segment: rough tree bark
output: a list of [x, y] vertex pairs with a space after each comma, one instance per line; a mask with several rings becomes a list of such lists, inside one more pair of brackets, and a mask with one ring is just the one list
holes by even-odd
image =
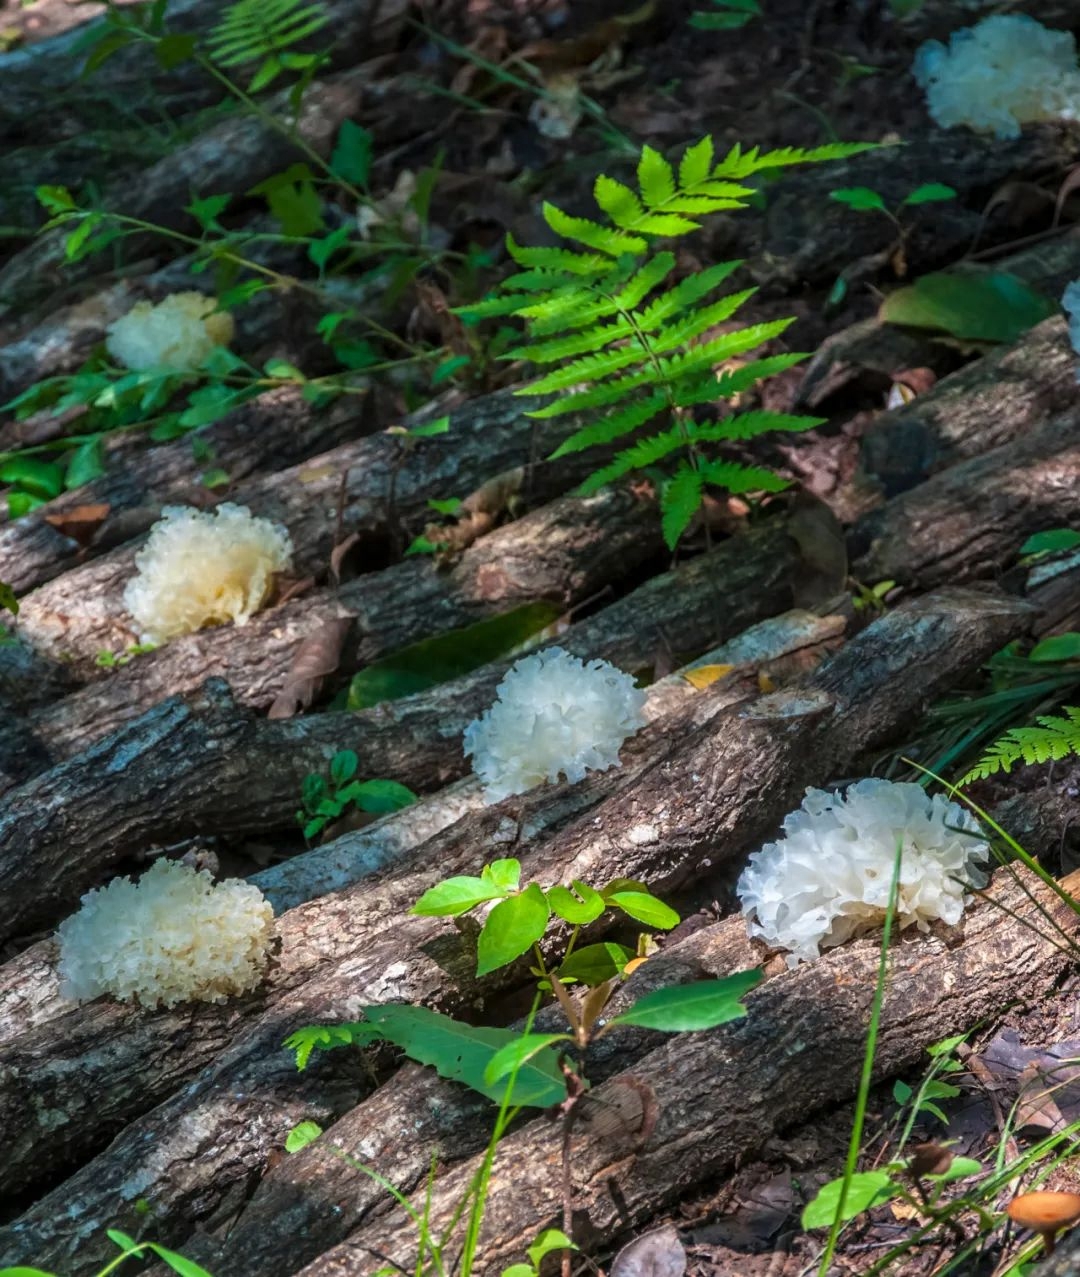
[[[491, 997], [492, 980], [477, 988], [471, 939], [436, 920], [403, 917], [405, 909], [433, 882], [453, 873], [475, 873], [517, 829], [504, 804], [464, 820], [420, 848], [409, 865], [295, 910], [282, 922], [296, 938], [283, 946], [277, 981], [285, 982], [289, 964], [303, 959], [304, 943], [317, 949], [320, 961], [314, 975], [271, 1001], [244, 1034], [224, 1032], [223, 1017], [241, 1014], [240, 1004], [185, 1012], [182, 1049], [155, 1034], [173, 1015], [136, 1016], [99, 1003], [20, 1038], [4, 1054], [8, 1085], [0, 1110], [18, 1112], [34, 1154], [9, 1151], [9, 1167], [20, 1161], [30, 1174], [81, 1142], [103, 1112], [118, 1123], [124, 1106], [152, 1104], [175, 1086], [206, 1040], [219, 1049], [203, 1075], [124, 1131], [109, 1148], [28, 1211], [6, 1234], [4, 1253], [25, 1253], [65, 1268], [99, 1256], [91, 1237], [105, 1212], [123, 1227], [137, 1194], [153, 1199], [172, 1238], [220, 1204], [302, 1116], [324, 1124], [342, 1112], [304, 1087], [298, 1093], [277, 1044], [303, 1022], [355, 1017], [365, 1001], [416, 1000], [471, 1015]], [[517, 849], [525, 877], [555, 880], [637, 877], [664, 894], [733, 864], [768, 834], [810, 783], [824, 783], [862, 750], [893, 733], [958, 676], [1022, 629], [1030, 618], [1026, 605], [986, 592], [946, 591], [896, 610], [877, 621], [792, 689], [718, 712], [699, 726], [671, 732], [672, 748], [582, 816]], [[66, 1114], [64, 1127], [29, 1131], [25, 1114]], [[62, 1028], [68, 1065], [63, 1077], [48, 1069]], [[107, 1070], [98, 1047], [104, 1038], [111, 1044]], [[78, 1087], [69, 1063], [79, 1053]], [[119, 1061], [128, 1052], [134, 1072]]]
[[[362, 757], [366, 775], [392, 777], [420, 792], [429, 792], [463, 775], [466, 769], [459, 738], [467, 723], [486, 708], [510, 662], [502, 662], [426, 692], [358, 713], [330, 713], [283, 721], [264, 721], [235, 704], [221, 680], [209, 680], [198, 694], [168, 699], [104, 740], [8, 794], [0, 818], [0, 896], [8, 903], [0, 922], [0, 939], [51, 921], [123, 858], [205, 832], [226, 838], [294, 827], [296, 798], [305, 774], [324, 771], [334, 751], [351, 747]], [[780, 522], [728, 542], [677, 571], [656, 578], [559, 636], [561, 646], [581, 657], [602, 657], [629, 671], [651, 669], [659, 652], [685, 647], [691, 656], [789, 605], [799, 556]], [[714, 587], [721, 591], [723, 607], [718, 607]]]
[[546, 601], [570, 610], [603, 591], [624, 589], [626, 582], [660, 560], [664, 550], [656, 504], [627, 490], [609, 490], [597, 497], [560, 499], [478, 541], [448, 571], [429, 558], [416, 556], [333, 589], [309, 593], [257, 615], [244, 627], [222, 626], [183, 636], [117, 670], [101, 680], [13, 725], [8, 734], [0, 724], [0, 755], [18, 752], [28, 730], [57, 761], [75, 754], [171, 694], [193, 691], [206, 677], [223, 677], [239, 704], [265, 710], [286, 684], [295, 652], [331, 618], [354, 617], [354, 637], [338, 668], [340, 677], [410, 643], [463, 627], [529, 602]]
[[906, 586], [928, 589], [945, 582], [993, 575], [1014, 563], [1023, 540], [1036, 531], [1069, 525], [1075, 518], [1080, 457], [1080, 409], [1073, 408], [1050, 419], [1028, 435], [947, 469], [865, 517], [854, 530], [848, 546], [853, 550], [853, 572], [861, 580], [893, 579]]
[[[583, 1121], [572, 1140], [574, 1239], [592, 1255], [706, 1179], [729, 1170], [739, 1158], [761, 1147], [770, 1136], [851, 1095], [857, 1086], [879, 962], [879, 941], [868, 939], [844, 946], [767, 982], [747, 998], [747, 1019], [706, 1033], [675, 1036], [596, 1090], [595, 1103], [618, 1103], [620, 1087], [647, 1087], [656, 1125], [642, 1131]], [[918, 1063], [927, 1045], [1000, 1015], [1004, 1006], [1046, 995], [1069, 965], [1069, 953], [1038, 908], [1046, 909], [1062, 932], [1075, 939], [1080, 931], [1076, 914], [1022, 867], [1013, 874], [999, 870], [987, 902], [970, 907], [955, 934], [907, 935], [893, 948], [874, 1063], [874, 1078], [884, 1080]], [[540, 1229], [559, 1223], [561, 1204], [561, 1125], [541, 1117], [504, 1140], [490, 1185], [476, 1273], [491, 1274], [519, 1258]], [[415, 1225], [396, 1211], [360, 1230], [302, 1270], [306, 1277], [342, 1277], [367, 1272], [385, 1256], [410, 1271], [418, 1248]], [[441, 1236], [478, 1165], [474, 1156], [435, 1182], [429, 1221], [434, 1236]], [[1064, 884], [1074, 892], [1080, 885], [1080, 873]]]
[[[448, 433], [405, 445], [399, 436], [384, 431], [349, 443], [285, 469], [250, 480], [230, 493], [230, 499], [288, 527], [295, 550], [295, 571], [301, 575], [324, 575], [335, 540], [357, 532], [363, 539], [353, 553], [358, 560], [385, 561], [388, 541], [404, 550], [400, 521], [430, 515], [426, 502], [433, 496], [467, 496], [487, 481], [525, 467], [521, 495], [535, 504], [561, 495], [591, 471], [597, 459], [577, 454], [550, 463], [542, 460], [581, 423], [574, 416], [536, 423], [523, 414], [539, 402], [504, 391], [473, 401], [452, 412]], [[93, 677], [93, 655], [101, 649], [118, 650], [133, 639], [120, 596], [133, 567], [136, 544], [128, 543], [99, 559], [68, 571], [24, 598], [18, 629], [40, 652], [65, 652], [85, 677]], [[56, 542], [40, 521], [29, 526], [31, 553], [45, 560]], [[344, 483], [344, 508], [338, 509]], [[20, 557], [29, 548], [20, 541]]]

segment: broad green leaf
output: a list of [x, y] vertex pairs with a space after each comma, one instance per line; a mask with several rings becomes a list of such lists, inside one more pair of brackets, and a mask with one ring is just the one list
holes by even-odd
[[764, 978], [761, 969], [750, 969], [721, 979], [702, 981], [660, 989], [641, 998], [627, 1011], [613, 1018], [609, 1023], [634, 1025], [668, 1032], [681, 1032], [705, 1030], [744, 1016], [748, 1013], [740, 1000]]
[[556, 915], [572, 925], [584, 925], [593, 921], [602, 914], [607, 906], [603, 897], [592, 888], [579, 880], [572, 880], [572, 891], [561, 885], [554, 886], [546, 892], [549, 905]]
[[855, 209], [864, 210], [887, 211], [885, 203], [881, 195], [870, 188], [864, 187], [852, 187], [835, 189], [829, 192], [829, 198]]
[[180, 1277], [212, 1277], [207, 1271], [195, 1262], [174, 1251], [156, 1243], [145, 1243], [146, 1248], [150, 1250]]
[[293, 1153], [299, 1151], [313, 1142], [323, 1133], [322, 1127], [314, 1121], [307, 1120], [299, 1123], [290, 1130], [286, 1136], [285, 1145], [286, 1152]]
[[1071, 529], [1059, 528], [1037, 533], [1027, 539], [1020, 548], [1021, 555], [1031, 555], [1067, 551], [1080, 546], [1080, 532]]
[[330, 167], [335, 176], [348, 183], [366, 188], [370, 174], [373, 155], [373, 136], [370, 131], [347, 118], [341, 125], [330, 160]]
[[410, 913], [421, 916], [456, 916], [466, 912], [487, 901], [500, 899], [506, 895], [506, 891], [495, 883], [478, 877], [466, 876], [454, 876], [439, 883], [426, 891], [411, 909]]
[[702, 474], [687, 463], [683, 463], [672, 478], [664, 485], [661, 496], [662, 530], [665, 543], [672, 551], [702, 504], [703, 488]]
[[574, 950], [557, 969], [556, 976], [562, 981], [576, 980], [590, 987], [594, 987], [620, 974], [625, 966], [635, 956], [631, 950], [611, 942], [603, 942]]
[[[485, 1079], [485, 1070], [496, 1053], [522, 1036], [511, 1030], [475, 1027], [422, 1007], [403, 1005], [386, 1005], [361, 1008], [373, 1028], [388, 1041], [399, 1047], [413, 1060], [434, 1067], [441, 1076], [462, 1082], [496, 1102], [503, 1100], [507, 1083], [488, 1084]], [[548, 1052], [526, 1061], [518, 1072], [513, 1091], [513, 1103], [543, 1108], [560, 1102], [566, 1095], [565, 1082], [554, 1053]]]
[[927, 183], [920, 186], [908, 194], [902, 202], [904, 206], [915, 206], [927, 203], [947, 201], [957, 198], [957, 193], [955, 189], [945, 184], [939, 183]]
[[433, 437], [448, 433], [450, 428], [450, 419], [448, 415], [428, 422], [424, 422], [410, 427], [407, 432], [411, 437], [422, 438]]
[[373, 779], [350, 784], [339, 797], [352, 802], [362, 811], [374, 814], [384, 814], [394, 812], [409, 806], [416, 801], [417, 795], [405, 786], [395, 781], [383, 779]]
[[155, 57], [163, 69], [169, 70], [190, 59], [194, 53], [198, 42], [198, 37], [193, 34], [172, 33], [162, 37], [154, 46]]
[[[0, 1269], [0, 1277], [57, 1277], [57, 1275], [37, 1268], [21, 1266], [7, 1267]], [[527, 1272], [531, 1275], [533, 1270], [527, 1266]]]
[[900, 1105], [906, 1104], [911, 1098], [913, 1094], [913, 1089], [906, 1083], [899, 1079], [894, 1082], [892, 1094], [895, 1102]]
[[983, 1168], [980, 1162], [967, 1157], [954, 1157], [948, 1169], [941, 1174], [929, 1174], [925, 1177], [928, 1181], [939, 1184], [947, 1184], [961, 1179], [968, 1178], [981, 1173]]
[[520, 883], [520, 861], [513, 858], [503, 858], [493, 861], [482, 869], [482, 880], [492, 882], [504, 894], [518, 891]]
[[[525, 1263], [518, 1263], [510, 1266], [502, 1271], [501, 1277], [536, 1277], [536, 1270], [531, 1264]], [[397, 1271], [393, 1269], [387, 1271], [387, 1277], [391, 1277]], [[375, 1277], [380, 1277], [377, 1273]]]
[[95, 438], [73, 450], [70, 455], [65, 476], [65, 489], [71, 490], [90, 482], [106, 473], [103, 444], [101, 438]]
[[348, 709], [357, 710], [413, 694], [459, 677], [490, 662], [503, 658], [552, 624], [562, 614], [559, 606], [548, 601], [524, 605], [502, 614], [409, 646], [364, 668], [352, 679], [348, 696]]
[[[840, 1222], [846, 1222], [872, 1207], [888, 1201], [898, 1194], [900, 1187], [886, 1170], [854, 1173], [849, 1182]], [[825, 1184], [817, 1195], [804, 1209], [801, 1220], [804, 1230], [831, 1227], [837, 1215], [843, 1183], [842, 1177]]]
[[1033, 289], [1022, 280], [1004, 271], [958, 271], [924, 275], [912, 285], [895, 291], [886, 298], [879, 311], [879, 318], [887, 322], [945, 332], [959, 339], [1009, 343], [1044, 319], [1059, 312], [1057, 303]]
[[609, 904], [618, 908], [631, 917], [647, 926], [668, 930], [678, 925], [679, 915], [670, 907], [647, 892], [637, 891], [620, 891], [605, 897]]
[[0, 467], [0, 483], [17, 485], [33, 496], [43, 500], [49, 500], [59, 495], [64, 489], [64, 470], [58, 464], [24, 456], [11, 458]]
[[444, 500], [436, 499], [432, 498], [427, 500], [427, 505], [437, 513], [446, 516], [452, 516], [458, 513], [462, 507], [462, 501], [458, 498], [451, 498]]
[[358, 769], [359, 759], [355, 751], [348, 749], [337, 751], [331, 760], [329, 769], [331, 780], [338, 785], [342, 785], [351, 780], [355, 776]]
[[35, 188], [35, 195], [39, 203], [51, 214], [55, 215], [76, 210], [78, 206], [67, 188], [59, 185], [41, 185]]
[[535, 882], [519, 894], [503, 900], [494, 906], [484, 923], [478, 941], [477, 975], [482, 976], [510, 963], [528, 951], [544, 934], [550, 915], [548, 903], [541, 888]]
[[572, 1035], [567, 1033], [557, 1034], [523, 1034], [500, 1049], [491, 1059], [485, 1068], [484, 1075], [485, 1082], [493, 1086], [516, 1069], [556, 1042], [573, 1040]]
[[1037, 662], [1053, 662], [1068, 661], [1080, 659], [1080, 633], [1068, 632], [1043, 639], [1033, 648], [1029, 655], [1029, 660]]
[[534, 1266], [538, 1269], [542, 1261], [547, 1255], [556, 1251], [569, 1249], [575, 1251], [579, 1249], [564, 1232], [558, 1229], [552, 1228], [540, 1233], [533, 1245], [528, 1248], [526, 1252]]

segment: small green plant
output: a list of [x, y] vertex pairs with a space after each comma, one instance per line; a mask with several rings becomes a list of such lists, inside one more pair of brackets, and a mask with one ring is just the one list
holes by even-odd
[[689, 25], [700, 30], [727, 30], [738, 29], [761, 15], [761, 8], [757, 0], [710, 0], [715, 12], [700, 10], [693, 13], [689, 20]]
[[[962, 778], [961, 784], [987, 778], [1000, 772], [1009, 772], [1016, 763], [1039, 764], [1080, 755], [1080, 707], [1065, 706], [1063, 712], [1064, 716], [1043, 715], [1038, 717], [1035, 724], [1011, 729], [996, 741], [973, 768]], [[1076, 639], [1080, 642], [1080, 635], [1072, 635]]]
[[1032, 563], [1053, 554], [1068, 552], [1080, 547], [1080, 532], [1072, 529], [1060, 528], [1047, 530], [1033, 535], [1024, 542], [1020, 550], [1022, 563]]
[[867, 144], [831, 145], [812, 150], [745, 151], [738, 145], [717, 162], [711, 137], [688, 148], [676, 169], [657, 151], [646, 145], [637, 166], [637, 190], [605, 174], [596, 179], [594, 197], [606, 221], [573, 216], [549, 202], [542, 209], [549, 228], [573, 247], [525, 247], [508, 238], [508, 252], [522, 270], [504, 281], [497, 296], [459, 310], [469, 323], [510, 314], [526, 322], [528, 340], [502, 357], [554, 367], [517, 393], [555, 397], [530, 415], [541, 419], [579, 411], [596, 418], [562, 443], [553, 456], [621, 442], [658, 420], [663, 428], [620, 452], [587, 479], [581, 490], [588, 493], [637, 470], [654, 475], [661, 464], [675, 459], [674, 473], [662, 478], [660, 496], [665, 540], [673, 548], [702, 504], [707, 485], [738, 493], [779, 491], [788, 485], [772, 471], [717, 454], [717, 445], [746, 441], [770, 431], [798, 431], [820, 424], [819, 419], [753, 410], [699, 423], [693, 412], [750, 388], [761, 378], [795, 365], [803, 354], [775, 354], [717, 376], [716, 367], [781, 335], [792, 320], [771, 321], [712, 336], [754, 292], [752, 288], [712, 301], [707, 300], [740, 263], [723, 261], [664, 290], [676, 264], [673, 252], [652, 250], [653, 242], [691, 234], [708, 214], [745, 207], [756, 192], [744, 183], [755, 175], [797, 164], [833, 160], [867, 149]]
[[158, 645], [154, 643], [133, 644], [120, 653], [114, 653], [107, 650], [99, 651], [95, 657], [95, 665], [101, 668], [109, 669], [122, 667], [128, 664], [137, 657], [155, 651]]
[[12, 588], [4, 582], [0, 582], [0, 609], [10, 611], [13, 615], [17, 615], [20, 609], [19, 602]]
[[330, 761], [329, 780], [313, 772], [304, 778], [301, 793], [302, 808], [296, 814], [306, 840], [314, 838], [329, 824], [337, 820], [351, 807], [363, 812], [380, 815], [397, 811], [416, 801], [416, 795], [405, 786], [395, 781], [376, 779], [361, 781], [355, 779], [360, 762], [355, 751], [345, 749], [337, 752]]
[[[163, 1262], [169, 1269], [183, 1277], [212, 1277], [200, 1265], [178, 1253], [153, 1242], [139, 1242], [117, 1229], [108, 1229], [105, 1234], [117, 1246], [121, 1253], [97, 1272], [96, 1277], [108, 1277], [129, 1259], [144, 1261], [155, 1258]], [[0, 1277], [55, 1277], [57, 1275], [35, 1267], [18, 1266], [0, 1269]]]
[[919, 186], [906, 195], [894, 209], [890, 209], [883, 197], [877, 192], [867, 187], [837, 188], [828, 193], [830, 198], [858, 211], [869, 211], [882, 213], [891, 220], [899, 232], [903, 233], [903, 224], [899, 215], [903, 209], [929, 203], [950, 201], [958, 197], [955, 189], [943, 183], [928, 183]]

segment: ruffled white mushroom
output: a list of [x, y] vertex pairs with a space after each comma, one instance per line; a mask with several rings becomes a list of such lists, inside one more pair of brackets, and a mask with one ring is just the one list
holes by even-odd
[[1023, 123], [1047, 120], [1071, 120], [1080, 117], [1080, 77], [1075, 40], [1071, 32], [1049, 29], [1025, 14], [991, 15], [974, 26], [953, 32], [948, 46], [936, 40], [925, 42], [917, 52], [913, 69], [916, 82], [925, 90], [929, 112], [939, 127], [967, 126], [975, 131], [992, 133], [1001, 138], [1017, 137]]
[[152, 368], [168, 368], [180, 371], [194, 371], [203, 364], [215, 346], [228, 344], [234, 333], [233, 319], [229, 313], [216, 310], [217, 300], [194, 290], [168, 296], [157, 305], [145, 300], [139, 302], [107, 328], [106, 349], [117, 361], [132, 371], [142, 371]]
[[214, 884], [207, 870], [197, 871], [181, 863], [162, 859], [155, 862], [137, 883], [124, 876], [84, 895], [80, 909], [59, 926], [61, 994], [79, 1002], [108, 994], [121, 1001], [136, 1001], [149, 1008], [191, 1001], [220, 1002], [256, 987], [267, 964], [274, 912], [257, 887], [237, 879]]
[[186, 507], [164, 507], [161, 520], [153, 526], [148, 541], [134, 559], [138, 572], [126, 585], [123, 602], [139, 628], [143, 641], [158, 644], [206, 626], [230, 621], [243, 625], [265, 601], [272, 587], [274, 574], [289, 569], [293, 548], [286, 528], [265, 519], [253, 517], [247, 508], [225, 502], [209, 513]]
[[784, 837], [753, 854], [736, 887], [744, 915], [751, 919], [750, 932], [775, 947], [789, 950], [788, 965], [819, 956], [819, 947], [831, 947], [883, 923], [888, 905], [898, 842], [903, 847], [897, 913], [900, 928], [914, 924], [924, 932], [933, 920], [958, 923], [971, 888], [985, 886], [989, 848], [976, 821], [960, 806], [938, 795], [930, 796], [919, 785], [867, 778], [852, 785], [842, 794], [809, 789], [800, 808], [784, 819]]
[[586, 664], [557, 646], [523, 658], [510, 669], [498, 686], [498, 698], [486, 713], [467, 727], [463, 738], [466, 755], [472, 755], [474, 770], [483, 783], [486, 801], [495, 802], [507, 796], [522, 793], [546, 781], [555, 782], [561, 774], [570, 782], [580, 781], [589, 770], [603, 770], [620, 765], [619, 751], [626, 738], [642, 727], [645, 693], [636, 688], [632, 678], [604, 660], [594, 660]]

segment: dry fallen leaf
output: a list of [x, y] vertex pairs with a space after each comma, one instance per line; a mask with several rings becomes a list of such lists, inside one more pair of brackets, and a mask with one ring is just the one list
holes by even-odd
[[686, 1254], [676, 1229], [670, 1224], [638, 1237], [618, 1252], [610, 1268], [610, 1277], [683, 1277], [687, 1267]]
[[738, 667], [732, 664], [711, 664], [697, 667], [686, 671], [683, 676], [687, 682], [697, 690], [705, 690]]
[[267, 712], [270, 719], [288, 718], [309, 707], [320, 689], [324, 679], [337, 670], [346, 636], [354, 618], [347, 616], [326, 620], [314, 632], [301, 642], [294, 655], [284, 685]]
[[107, 502], [81, 505], [59, 513], [45, 515], [45, 521], [63, 535], [75, 541], [83, 548], [89, 545], [110, 512], [111, 507]]

